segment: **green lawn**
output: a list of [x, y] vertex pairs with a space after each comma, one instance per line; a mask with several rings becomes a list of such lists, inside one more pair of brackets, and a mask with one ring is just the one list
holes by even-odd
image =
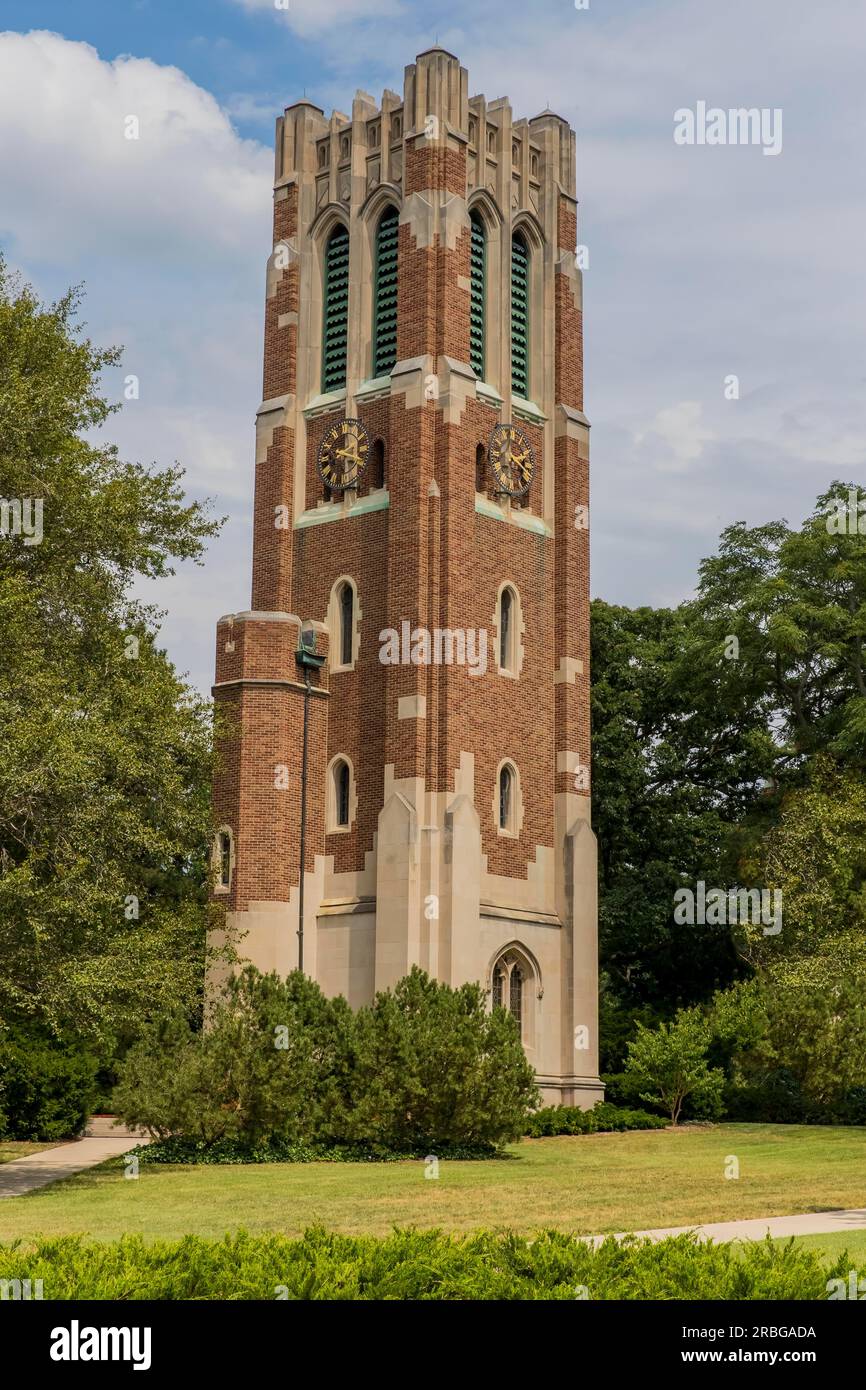
[[819, 1250], [828, 1262], [835, 1259], [846, 1250], [852, 1258], [852, 1264], [859, 1268], [866, 1265], [866, 1230], [854, 1230], [845, 1234], [819, 1234], [800, 1237], [796, 1237], [796, 1244]]
[[36, 1152], [56, 1146], [52, 1143], [34, 1143], [11, 1141], [0, 1141], [0, 1164], [24, 1157]]
[[[386, 1233], [395, 1225], [439, 1226], [450, 1232], [485, 1227], [526, 1231], [549, 1227], [586, 1233], [676, 1225], [866, 1205], [866, 1129], [751, 1125], [721, 1125], [678, 1130], [528, 1140], [511, 1148], [509, 1158], [488, 1162], [441, 1162], [439, 1179], [424, 1179], [424, 1163], [169, 1167], [141, 1165], [139, 1179], [125, 1179], [119, 1160], [27, 1196], [0, 1201], [0, 1239], [33, 1234], [83, 1233], [106, 1240], [130, 1231], [151, 1238], [197, 1234], [214, 1237], [238, 1228], [296, 1234], [317, 1223], [345, 1233]], [[739, 1180], [723, 1177], [730, 1154], [740, 1160]]]

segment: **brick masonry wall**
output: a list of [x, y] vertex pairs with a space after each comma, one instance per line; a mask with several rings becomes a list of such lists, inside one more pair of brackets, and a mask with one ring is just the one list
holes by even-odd
[[[452, 791], [461, 753], [472, 753], [483, 847], [491, 872], [524, 880], [538, 847], [554, 845], [554, 792], [573, 790], [573, 774], [555, 772], [557, 750], [572, 749], [589, 766], [589, 534], [574, 527], [575, 505], [588, 502], [588, 463], [575, 439], [558, 438], [553, 457], [544, 457], [542, 430], [524, 425], [539, 460], [529, 510], [540, 516], [543, 468], [554, 469], [555, 539], [475, 512], [475, 454], [498, 418], [491, 408], [469, 399], [459, 424], [447, 424], [436, 402], [407, 408], [405, 396], [395, 395], [357, 408], [373, 439], [384, 440], [390, 509], [285, 532], [274, 527], [274, 508], [292, 503], [294, 435], [287, 427], [277, 429], [256, 479], [253, 608], [324, 620], [333, 583], [345, 573], [357, 580], [361, 613], [361, 647], [355, 670], [330, 674], [330, 696], [314, 699], [307, 868], [317, 853], [333, 854], [337, 871], [360, 870], [372, 846], [384, 792], [384, 766], [393, 763], [396, 778], [421, 776], [429, 790]], [[286, 793], [267, 785], [275, 762], [294, 759], [298, 774], [303, 694], [293, 689], [249, 685], [221, 692], [220, 702], [233, 710], [239, 735], [228, 745], [216, 785], [218, 818], [240, 826], [238, 872], [232, 907], [251, 900], [286, 900], [298, 874], [299, 775]], [[419, 247], [405, 223], [399, 233], [398, 357], [469, 358], [469, 233], [461, 234], [455, 247]], [[487, 631], [487, 674], [472, 677], [466, 667], [381, 665], [379, 633], [405, 620], [420, 627]], [[559, 273], [554, 288], [556, 323], [555, 401], [541, 403], [551, 415], [560, 403], [583, 408], [582, 322], [569, 276]], [[279, 316], [298, 311], [296, 269], [284, 272], [265, 314], [265, 398], [294, 391], [295, 325], [279, 329]], [[405, 195], [436, 187], [460, 197], [467, 193], [464, 148], [408, 142], [405, 171]], [[280, 648], [281, 636], [263, 626], [247, 631], [234, 656], [219, 655], [218, 679], [294, 674], [294, 661]], [[493, 618], [498, 588], [507, 579], [518, 591], [522, 605], [524, 658], [519, 680], [498, 676]], [[358, 794], [357, 818], [349, 833], [325, 834], [325, 769], [337, 752], [353, 760]], [[519, 838], [498, 835], [493, 812], [497, 766], [507, 756], [519, 768], [524, 816]], [[315, 462], [321, 437], [342, 415], [339, 411], [309, 422], [305, 468], [307, 509], [324, 497]], [[297, 189], [275, 203], [275, 239], [297, 235]], [[557, 221], [559, 249], [573, 250], [577, 237], [573, 204], [561, 198]], [[552, 681], [561, 656], [583, 660], [585, 673], [572, 684]], [[426, 699], [427, 719], [398, 719], [398, 701], [412, 695]]]

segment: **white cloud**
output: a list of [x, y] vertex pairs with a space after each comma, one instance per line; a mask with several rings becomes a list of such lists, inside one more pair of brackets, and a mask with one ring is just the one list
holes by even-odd
[[[207, 263], [246, 248], [253, 241], [272, 174], [272, 158], [259, 144], [241, 139], [213, 97], [176, 68], [128, 56], [105, 63], [93, 47], [46, 32], [0, 34], [0, 185], [3, 189], [0, 231], [30, 258], [69, 263], [96, 252], [123, 260], [134, 254], [163, 258], [181, 255]], [[125, 139], [128, 117], [138, 118], [139, 139]]]
[[659, 472], [684, 472], [702, 456], [706, 444], [717, 438], [715, 432], [702, 424], [702, 407], [699, 402], [687, 401], [659, 410], [651, 422], [635, 434], [634, 441], [638, 447], [648, 444], [655, 456], [651, 458], [651, 464]]
[[[127, 458], [164, 467], [176, 461], [184, 466], [190, 495], [213, 497], [215, 513], [231, 517], [223, 533], [210, 547], [204, 569], [185, 564], [175, 579], [141, 588], [142, 595], [167, 611], [162, 637], [175, 661], [204, 690], [211, 685], [215, 618], [247, 605], [254, 446], [253, 418], [261, 383], [262, 308], [270, 227], [271, 152], [255, 142], [241, 140], [214, 98], [177, 69], [134, 58], [103, 61], [93, 47], [42, 32], [0, 35], [0, 229], [8, 257], [48, 300], [81, 279], [86, 291], [82, 314], [88, 333], [99, 345], [122, 344], [123, 367], [106, 375], [104, 390], [109, 399], [121, 401], [125, 374], [138, 375], [141, 396], [110, 418], [103, 432]], [[141, 141], [123, 139], [123, 119], [133, 113], [141, 119]]]

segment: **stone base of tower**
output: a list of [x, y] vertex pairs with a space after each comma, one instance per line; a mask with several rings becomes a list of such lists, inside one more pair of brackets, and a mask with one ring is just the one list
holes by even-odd
[[[539, 847], [524, 879], [503, 878], [488, 872], [475, 796], [472, 756], [465, 755], [456, 774], [454, 793], [430, 793], [420, 780], [386, 778], [386, 795], [372, 849], [362, 872], [335, 873], [333, 857], [319, 854], [305, 881], [304, 969], [330, 996], [341, 995], [356, 1009], [371, 1002], [377, 990], [392, 987], [416, 965], [455, 988], [467, 982], [480, 982], [490, 1000], [510, 1005], [518, 998], [522, 1044], [536, 1072], [543, 1103], [591, 1108], [605, 1093], [598, 1075], [596, 845], [583, 802], [569, 796], [559, 809], [574, 820], [555, 850]], [[227, 924], [241, 956], [263, 970], [286, 974], [298, 964], [298, 887], [294, 887], [287, 902], [258, 902], [228, 915]]]

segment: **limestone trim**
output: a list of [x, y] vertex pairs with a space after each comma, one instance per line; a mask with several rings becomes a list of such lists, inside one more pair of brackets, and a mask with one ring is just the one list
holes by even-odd
[[[308, 688], [302, 683], [286, 679], [273, 679], [240, 678], [216, 683], [211, 688], [212, 693], [223, 689], [246, 687], [273, 687], [285, 689], [293, 689], [305, 692]], [[309, 693], [313, 698], [330, 698], [330, 690], [310, 686]]]
[[559, 667], [554, 671], [554, 685], [564, 683], [575, 684], [577, 676], [584, 674], [584, 666], [582, 660], [575, 658], [564, 656], [560, 658]]
[[482, 901], [479, 906], [480, 915], [486, 917], [518, 921], [529, 924], [562, 930], [562, 920], [554, 913], [546, 913], [514, 906]]
[[398, 720], [419, 719], [426, 719], [426, 695], [411, 695], [398, 698]]

